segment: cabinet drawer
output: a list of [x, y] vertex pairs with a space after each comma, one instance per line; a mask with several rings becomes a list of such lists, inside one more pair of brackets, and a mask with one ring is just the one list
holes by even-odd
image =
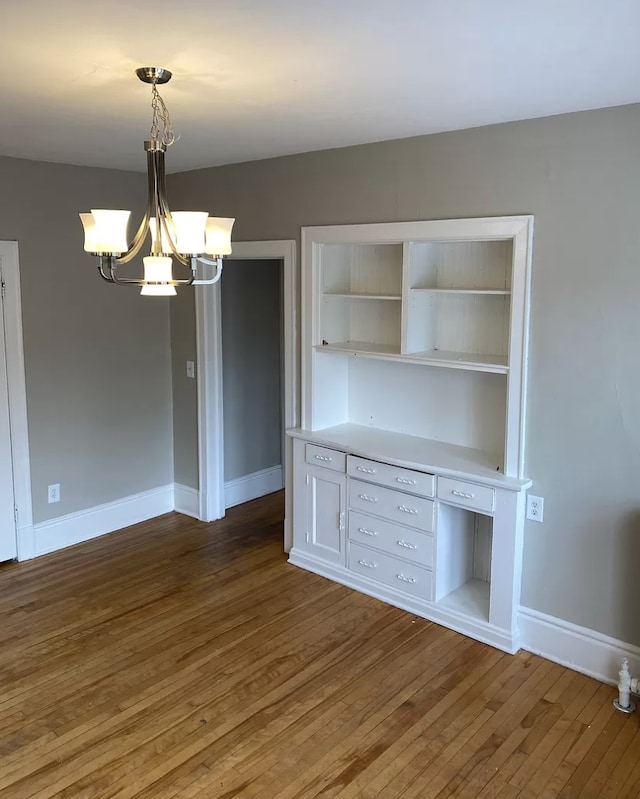
[[306, 443], [305, 458], [306, 462], [317, 466], [321, 466], [338, 472], [345, 473], [346, 454], [339, 451], [308, 443]]
[[362, 458], [357, 456], [349, 455], [347, 459], [347, 473], [351, 476], [386, 486], [432, 498], [435, 494], [435, 483], [433, 475], [403, 468]]
[[428, 600], [432, 600], [432, 571], [401, 560], [350, 541], [349, 548], [348, 569], [385, 585]]
[[431, 568], [433, 561], [433, 539], [431, 535], [408, 528], [355, 511], [349, 511], [349, 540], [363, 544], [411, 561], [418, 565]]
[[438, 477], [438, 483], [437, 494], [438, 498], [446, 502], [450, 502], [480, 511], [493, 512], [495, 507], [495, 490], [487, 487], [448, 478]]
[[349, 489], [349, 503], [351, 508], [375, 515], [429, 532], [434, 532], [434, 502], [429, 500], [409, 495], [401, 492], [351, 479]]

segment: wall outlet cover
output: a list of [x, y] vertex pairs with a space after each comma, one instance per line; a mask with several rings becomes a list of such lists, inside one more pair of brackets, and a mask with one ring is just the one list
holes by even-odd
[[542, 523], [544, 515], [544, 499], [541, 497], [532, 495], [528, 495], [527, 498], [526, 515], [527, 519], [535, 522]]

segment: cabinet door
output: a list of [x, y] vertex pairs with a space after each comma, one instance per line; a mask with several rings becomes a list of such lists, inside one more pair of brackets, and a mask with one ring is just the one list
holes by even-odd
[[334, 564], [345, 565], [345, 513], [346, 477], [326, 469], [318, 468], [310, 468], [306, 475], [306, 520], [305, 541], [306, 549], [317, 557]]

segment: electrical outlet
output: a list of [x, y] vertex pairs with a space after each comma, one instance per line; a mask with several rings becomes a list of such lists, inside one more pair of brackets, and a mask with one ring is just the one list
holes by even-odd
[[188, 378], [195, 378], [195, 366], [194, 361], [187, 360], [186, 365], [186, 374]]
[[527, 495], [527, 504], [526, 513], [527, 519], [537, 522], [542, 523], [544, 514], [544, 500], [542, 497], [531, 495]]
[[60, 484], [53, 484], [48, 486], [48, 504], [60, 502]]

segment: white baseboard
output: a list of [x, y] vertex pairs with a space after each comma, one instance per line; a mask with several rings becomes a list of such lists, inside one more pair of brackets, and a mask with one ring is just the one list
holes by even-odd
[[23, 561], [36, 557], [35, 535], [33, 524], [18, 526], [17, 533], [17, 561]]
[[284, 486], [282, 466], [276, 466], [224, 483], [225, 505], [226, 509], [234, 506], [282, 489]]
[[295, 547], [290, 550], [288, 561], [294, 565], [320, 575], [419, 616], [435, 622], [482, 642], [512, 654], [520, 649], [519, 638], [511, 631], [502, 629], [479, 619], [473, 619], [452, 609], [443, 608], [438, 603], [430, 602], [394, 590], [337, 564], [331, 564]]
[[174, 485], [167, 485], [82, 511], [70, 514], [45, 522], [33, 525], [34, 545], [34, 555], [40, 555], [52, 552], [169, 512], [174, 509]]
[[174, 509], [180, 513], [194, 518], [199, 520], [199, 490], [180, 484], [174, 483]]
[[528, 608], [520, 607], [519, 622], [522, 648], [608, 684], [616, 684], [621, 661], [626, 656], [629, 660], [631, 673], [635, 676], [640, 673], [640, 648], [591, 630]]
[[[21, 529], [19, 537], [19, 559], [24, 560], [82, 542], [174, 510], [198, 519], [199, 491], [180, 484], [172, 484]], [[621, 661], [625, 656], [629, 659], [631, 674], [640, 674], [640, 648], [594, 631], [522, 606], [519, 612], [520, 646], [526, 650], [608, 684], [616, 684]], [[283, 485], [282, 467], [274, 467], [225, 483], [225, 507], [230, 507], [281, 489]], [[437, 617], [433, 619], [507, 651], [517, 650], [517, 643], [496, 636], [496, 631], [487, 629], [468, 631], [456, 624], [454, 619]], [[309, 562], [307, 558], [295, 553], [290, 561], [321, 574], [318, 564]], [[351, 585], [346, 579], [340, 579], [332, 572], [327, 577]], [[368, 593], [363, 585], [353, 586]], [[413, 612], [416, 608], [406, 607]]]

